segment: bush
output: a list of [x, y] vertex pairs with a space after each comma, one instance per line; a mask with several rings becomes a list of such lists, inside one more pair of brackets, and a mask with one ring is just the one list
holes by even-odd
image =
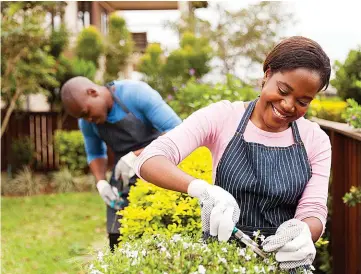
[[342, 116], [346, 121], [349, 125], [355, 128], [361, 128], [361, 105], [358, 104], [355, 100], [351, 99], [347, 99], [348, 106], [347, 108], [342, 115]]
[[168, 103], [183, 120], [195, 111], [210, 104], [221, 100], [238, 101], [249, 101], [255, 99], [257, 96], [257, 92], [252, 88], [233, 76], [228, 75], [226, 84], [221, 84], [221, 83], [214, 85], [198, 83], [194, 78], [187, 82], [185, 86], [176, 91], [175, 97], [168, 97]]
[[345, 122], [345, 121], [342, 117], [342, 113], [343, 113], [347, 106], [346, 102], [340, 100], [338, 101], [326, 99], [314, 99], [311, 103], [308, 112], [308, 117], [315, 117], [327, 120], [338, 122]]
[[109, 32], [106, 39], [105, 55], [106, 59], [105, 72], [104, 77], [104, 81], [107, 82], [118, 79], [118, 73], [127, 65], [128, 59], [132, 53], [133, 49], [133, 41], [131, 35], [126, 26], [126, 22], [123, 18], [118, 16], [117, 14], [113, 13], [109, 19]]
[[55, 147], [59, 155], [60, 163], [62, 167], [68, 168], [71, 172], [75, 172], [77, 174], [84, 172], [88, 165], [87, 162], [85, 150], [84, 145], [84, 139], [82, 134], [79, 130], [71, 131], [67, 131], [57, 130], [55, 134]]
[[[139, 179], [135, 187], [131, 187], [129, 195], [129, 206], [118, 213], [122, 215], [120, 232], [122, 240], [126, 240], [138, 238], [144, 235], [152, 235], [156, 233], [160, 233], [166, 235], [171, 235], [177, 233], [194, 235], [200, 232], [201, 227], [200, 214], [200, 209], [198, 205], [198, 200], [184, 194], [160, 188], [152, 184], [150, 184]], [[212, 178], [212, 162], [209, 150], [205, 148], [200, 148], [195, 151], [180, 163], [179, 167], [190, 175], [207, 181], [211, 184]]]
[[55, 30], [53, 29], [49, 38], [50, 42], [50, 52], [53, 57], [58, 58], [68, 45], [69, 43], [69, 32], [67, 29], [65, 24], [62, 24], [59, 29], [60, 30]]
[[356, 205], [361, 203], [361, 187], [358, 187], [352, 186], [349, 193], [346, 193], [343, 198], [343, 202], [350, 207], [352, 207], [356, 206]]
[[180, 43], [180, 48], [170, 52], [168, 58], [164, 55], [162, 50], [159, 45], [150, 44], [140, 61], [137, 69], [144, 74], [144, 80], [152, 87], [158, 91], [164, 99], [169, 95], [174, 95], [175, 92], [173, 87], [179, 87], [193, 77], [200, 78], [211, 70], [210, 69], [209, 63], [212, 57], [213, 53], [208, 40], [203, 37], [197, 37], [192, 33], [187, 32], [183, 34]]
[[98, 65], [98, 60], [100, 56], [103, 52], [103, 46], [101, 34], [99, 32], [94, 26], [89, 26], [91, 27], [85, 28], [80, 32], [80, 33], [77, 38], [76, 47], [76, 53], [79, 58], [82, 59], [89, 61], [92, 61], [94, 65], [98, 68], [99, 64]]
[[12, 171], [16, 172], [19, 169], [24, 167], [25, 166], [30, 166], [32, 163], [34, 159], [35, 154], [35, 150], [34, 145], [30, 137], [20, 137], [20, 138], [13, 140], [11, 146], [11, 157], [10, 155]]
[[86, 175], [75, 176], [68, 168], [64, 168], [59, 171], [53, 173], [52, 176], [52, 186], [55, 191], [61, 193], [67, 192], [86, 191], [91, 191], [95, 190], [95, 178], [94, 176], [85, 174]]
[[361, 46], [359, 49], [350, 51], [344, 63], [337, 61], [335, 63], [334, 68], [336, 72], [335, 75], [335, 79], [330, 81], [333, 86], [337, 89], [338, 93], [344, 100], [348, 98], [352, 98], [360, 104], [361, 104], [361, 72], [360, 74], [361, 66]]
[[[228, 242], [209, 241], [203, 244], [199, 239], [186, 236], [182, 236], [176, 234], [171, 237], [162, 235], [150, 236], [144, 237], [135, 241], [122, 243], [113, 254], [108, 251], [98, 253], [97, 259], [92, 262], [87, 269], [89, 273], [130, 273], [191, 273], [239, 273], [243, 274], [268, 273], [289, 273], [280, 270], [272, 255], [265, 259], [260, 258], [250, 249], [241, 247], [235, 242], [226, 243]], [[307, 273], [305, 272], [297, 271], [296, 273]]]

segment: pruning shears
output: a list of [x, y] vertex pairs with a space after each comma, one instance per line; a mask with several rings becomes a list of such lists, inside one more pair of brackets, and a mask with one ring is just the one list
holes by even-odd
[[260, 249], [258, 244], [254, 241], [251, 238], [236, 227], [234, 227], [232, 234], [243, 243], [257, 254], [263, 258], [266, 258], [266, 254]]
[[125, 202], [123, 198], [121, 198], [122, 192], [119, 191], [118, 193], [119, 195], [119, 199], [117, 200], [112, 200], [110, 203], [110, 207], [114, 209], [116, 206], [120, 208], [124, 205]]

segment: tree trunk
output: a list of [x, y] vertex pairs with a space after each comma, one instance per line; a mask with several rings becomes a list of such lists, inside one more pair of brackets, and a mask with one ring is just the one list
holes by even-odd
[[21, 94], [23, 92], [19, 89], [17, 89], [16, 92], [12, 98], [9, 106], [7, 110], [3, 122], [2, 120], [1, 129], [1, 137], [2, 139], [3, 135], [5, 132], [6, 131], [9, 120], [12, 113], [15, 108], [16, 102]]

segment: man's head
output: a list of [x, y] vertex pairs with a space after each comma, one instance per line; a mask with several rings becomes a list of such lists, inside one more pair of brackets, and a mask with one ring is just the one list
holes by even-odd
[[65, 83], [61, 89], [61, 99], [63, 103], [65, 109], [68, 114], [74, 117], [78, 118], [82, 118], [90, 122], [93, 122], [97, 124], [103, 123], [106, 121], [108, 109], [111, 108], [113, 102], [109, 92], [108, 92], [106, 87], [97, 85], [90, 80], [84, 77], [74, 77], [69, 80]]

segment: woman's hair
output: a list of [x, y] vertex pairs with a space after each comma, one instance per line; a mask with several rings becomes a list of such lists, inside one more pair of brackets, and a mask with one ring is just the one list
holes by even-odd
[[266, 58], [263, 65], [263, 70], [265, 73], [269, 67], [272, 73], [283, 72], [299, 68], [304, 68], [319, 73], [321, 80], [321, 85], [319, 90], [326, 89], [328, 88], [331, 70], [331, 67], [329, 58], [318, 43], [310, 39], [300, 36], [293, 36], [282, 41], [273, 48]]

